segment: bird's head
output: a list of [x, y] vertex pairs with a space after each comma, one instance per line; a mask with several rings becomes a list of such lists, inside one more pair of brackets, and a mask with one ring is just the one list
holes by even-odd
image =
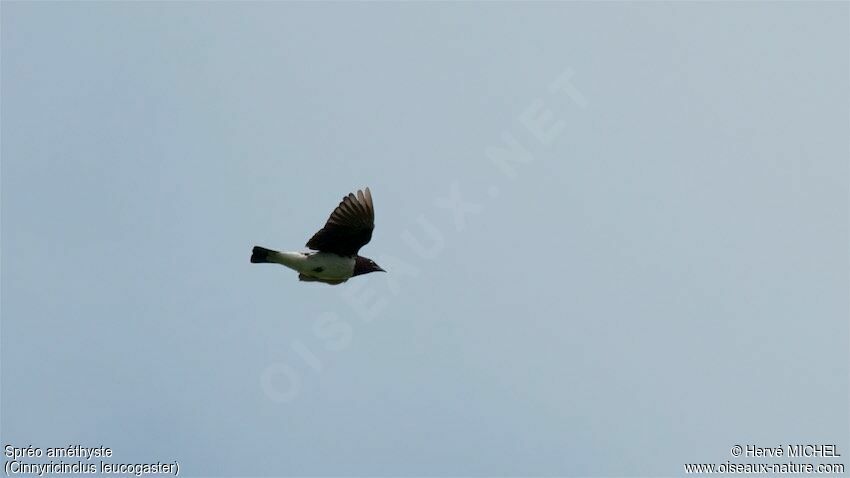
[[364, 274], [378, 271], [387, 272], [379, 266], [371, 259], [365, 257], [359, 256], [355, 256], [355, 264], [353, 274], [353, 276]]

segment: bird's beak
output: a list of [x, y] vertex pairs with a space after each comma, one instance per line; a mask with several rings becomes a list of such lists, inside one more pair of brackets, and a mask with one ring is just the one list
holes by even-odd
[[375, 266], [377, 267], [377, 271], [383, 272], [387, 272], [387, 271], [383, 269], [379, 266]]

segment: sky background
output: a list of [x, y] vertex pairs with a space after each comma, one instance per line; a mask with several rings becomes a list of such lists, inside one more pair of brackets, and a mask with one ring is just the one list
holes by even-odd
[[[2, 388], [0, 441], [17, 446], [106, 445], [117, 463], [179, 462], [183, 476], [670, 476], [682, 474], [682, 463], [757, 462], [729, 455], [733, 444], [835, 443], [848, 464], [850, 297], [848, 170], [850, 119], [850, 4], [842, 2], [652, 3], [90, 3], [2, 2]], [[368, 185], [378, 214], [373, 241], [360, 252], [388, 269], [335, 287], [298, 282], [292, 270], [248, 263], [253, 244], [299, 251], [345, 194]], [[511, 145], [527, 162], [494, 162]]]

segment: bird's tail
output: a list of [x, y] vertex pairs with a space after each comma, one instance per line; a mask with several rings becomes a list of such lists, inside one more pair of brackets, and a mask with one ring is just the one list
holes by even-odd
[[279, 253], [276, 251], [258, 246], [254, 246], [252, 252], [250, 260], [251, 263], [265, 263], [274, 262], [270, 258], [270, 256]]

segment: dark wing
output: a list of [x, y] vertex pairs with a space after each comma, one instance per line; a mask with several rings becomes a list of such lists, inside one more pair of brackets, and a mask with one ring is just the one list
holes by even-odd
[[345, 256], [354, 256], [360, 248], [370, 241], [374, 227], [374, 209], [370, 191], [368, 187], [364, 191], [358, 190], [356, 195], [352, 193], [345, 197], [331, 214], [324, 227], [320, 230], [307, 242], [306, 247], [315, 250], [334, 253]]

